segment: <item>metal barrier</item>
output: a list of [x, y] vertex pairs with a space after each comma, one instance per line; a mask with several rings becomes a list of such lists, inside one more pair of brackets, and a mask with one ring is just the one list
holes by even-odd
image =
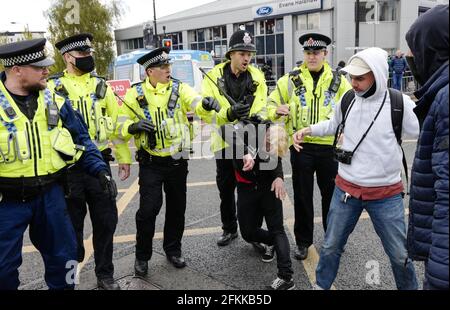
[[[418, 85], [411, 73], [410, 71], [406, 71], [402, 79], [402, 89], [401, 91], [407, 94], [411, 94], [415, 92], [418, 88]], [[393, 79], [391, 75], [390, 76], [388, 82], [388, 87], [393, 87]]]
[[[406, 71], [402, 79], [402, 92], [408, 95], [412, 94], [418, 89], [418, 85], [416, 81], [410, 71]], [[276, 87], [276, 80], [269, 80], [267, 81], [266, 82], [268, 87], [269, 93], [275, 89]], [[388, 87], [393, 87], [393, 79], [391, 75], [391, 73], [388, 80]]]

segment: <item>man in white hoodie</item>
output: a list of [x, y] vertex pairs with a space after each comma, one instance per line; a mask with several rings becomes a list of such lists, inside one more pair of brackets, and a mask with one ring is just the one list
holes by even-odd
[[[412, 290], [418, 287], [413, 263], [407, 258], [405, 216], [402, 196], [404, 190], [401, 178], [402, 160], [402, 151], [395, 136], [391, 116], [391, 99], [387, 87], [388, 75], [387, 52], [379, 48], [369, 48], [354, 55], [342, 71], [348, 73], [356, 96], [347, 110], [344, 129], [341, 125], [343, 118], [340, 103], [336, 108], [333, 118], [297, 132], [293, 137], [295, 150], [301, 151], [304, 136], [323, 136], [335, 134], [340, 137], [339, 141], [340, 147], [336, 148], [337, 158], [340, 162], [335, 191], [333, 196], [327, 221], [328, 227], [320, 253], [320, 258], [316, 271], [317, 288], [329, 289], [334, 281], [338, 271], [340, 258], [349, 235], [354, 229], [363, 210], [367, 211], [386, 253], [389, 257], [398, 289]], [[403, 95], [403, 107], [402, 137], [417, 138], [419, 133], [419, 123], [413, 111], [415, 104], [409, 97]]]

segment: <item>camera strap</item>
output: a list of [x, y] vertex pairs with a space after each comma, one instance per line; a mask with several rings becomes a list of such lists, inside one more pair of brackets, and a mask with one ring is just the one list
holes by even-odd
[[[351, 153], [354, 154], [357, 150], [368, 134], [372, 128], [375, 122], [379, 116], [385, 104], [387, 97], [388, 92], [386, 90], [385, 95], [383, 101], [377, 113], [372, 122], [367, 130], [363, 135], [359, 142], [355, 148]], [[354, 98], [351, 103], [347, 111], [347, 112], [338, 128], [335, 135], [335, 140], [333, 146], [334, 150], [336, 147], [339, 136], [343, 133], [345, 126], [346, 121], [348, 117], [349, 113], [353, 106], [356, 100], [356, 98]]]

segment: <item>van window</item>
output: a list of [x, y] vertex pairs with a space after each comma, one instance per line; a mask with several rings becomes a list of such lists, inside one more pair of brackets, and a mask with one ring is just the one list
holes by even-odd
[[193, 65], [192, 61], [188, 60], [175, 60], [172, 66], [172, 76], [175, 78], [180, 80], [184, 83], [186, 83], [193, 87], [195, 86], [194, 79]]
[[143, 66], [139, 66], [139, 76], [141, 81], [145, 80], [147, 78], [147, 74], [146, 71]]
[[133, 80], [133, 66], [134, 65], [131, 64], [127, 65], [118, 66], [114, 69], [116, 70], [115, 79], [120, 80]]

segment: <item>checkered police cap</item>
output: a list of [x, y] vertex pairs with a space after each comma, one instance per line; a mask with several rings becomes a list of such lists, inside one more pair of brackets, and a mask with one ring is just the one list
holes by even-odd
[[150, 59], [143, 64], [144, 67], [150, 67], [151, 65], [161, 63], [169, 59], [169, 57], [167, 53], [164, 53]]
[[92, 35], [88, 33], [83, 33], [85, 34], [79, 34], [72, 36], [60, 41], [55, 44], [56, 48], [63, 54], [74, 50], [83, 51], [93, 51], [92, 44], [93, 37]]
[[39, 51], [41, 52], [37, 52], [29, 54], [22, 55], [4, 59], [1, 59], [2, 63], [5, 67], [10, 67], [18, 65], [23, 65], [28, 64], [45, 59], [46, 55], [44, 51]]
[[137, 60], [137, 62], [147, 69], [147, 68], [152, 67], [159, 66], [165, 64], [169, 64], [171, 59], [170, 60], [169, 54], [170, 50], [166, 48], [158, 48], [143, 56]]
[[328, 45], [332, 44], [331, 43], [331, 39], [328, 37], [324, 35], [316, 33], [309, 33], [300, 37], [299, 40], [300, 44], [303, 45], [304, 50], [315, 50], [326, 49]]
[[46, 39], [35, 39], [29, 40], [22, 41], [0, 46], [0, 61], [5, 67], [9, 67], [25, 65], [45, 66], [49, 66], [53, 64], [53, 60], [49, 58], [47, 53], [45, 49]]
[[304, 47], [326, 47], [327, 45], [324, 41], [320, 40], [307, 40], [309, 41], [305, 42]]

